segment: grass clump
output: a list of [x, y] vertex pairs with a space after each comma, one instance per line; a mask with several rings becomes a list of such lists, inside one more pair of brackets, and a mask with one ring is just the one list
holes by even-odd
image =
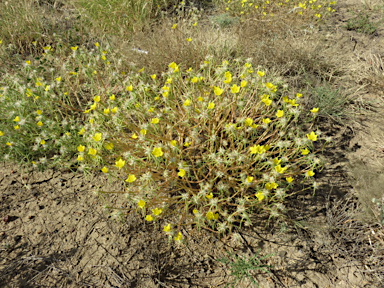
[[[126, 184], [125, 196], [132, 207], [136, 207], [146, 221], [151, 222], [164, 218], [169, 222], [162, 230], [172, 239], [182, 240], [181, 226], [192, 224], [219, 233], [225, 233], [232, 230], [233, 226], [252, 225], [250, 211], [276, 218], [284, 212], [284, 199], [290, 195], [294, 183], [303, 183], [312, 180], [321, 162], [317, 157], [313, 142], [320, 140], [320, 131], [312, 131], [305, 136], [299, 129], [301, 109], [300, 105], [302, 94], [291, 91], [283, 83], [266, 76], [264, 71], [256, 69], [248, 62], [235, 61], [218, 63], [208, 57], [198, 70], [186, 69], [173, 62], [169, 66], [169, 70], [159, 75], [147, 75], [143, 69], [137, 73], [130, 73], [121, 83], [117, 80], [114, 92], [106, 90], [98, 94], [85, 112], [88, 118], [81, 130], [84, 144], [77, 147], [79, 153], [77, 158], [83, 169], [95, 168]], [[99, 191], [99, 196], [115, 192]], [[314, 108], [312, 112], [315, 116], [319, 109]], [[116, 208], [114, 213], [124, 213]]]
[[234, 254], [227, 252], [229, 257], [222, 258], [217, 260], [218, 261], [227, 265], [228, 265], [231, 273], [230, 275], [235, 278], [231, 283], [227, 283], [226, 286], [237, 287], [234, 285], [240, 284], [247, 277], [251, 282], [259, 287], [259, 286], [252, 273], [259, 271], [266, 272], [268, 273], [270, 268], [268, 265], [262, 264], [262, 261], [274, 255], [273, 254], [260, 257], [259, 256], [260, 251], [257, 251], [253, 256], [247, 259], [247, 258]]
[[364, 14], [360, 13], [360, 14], [353, 18], [348, 20], [346, 26], [345, 26], [347, 30], [352, 30], [357, 32], [366, 34], [370, 35], [375, 33], [377, 29], [378, 28], [376, 24], [370, 21], [369, 16], [368, 14]]

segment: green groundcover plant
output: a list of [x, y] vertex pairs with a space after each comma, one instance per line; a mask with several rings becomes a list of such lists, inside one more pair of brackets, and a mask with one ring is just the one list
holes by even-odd
[[[76, 165], [82, 170], [94, 169], [110, 175], [112, 179], [125, 183], [125, 192], [96, 191], [100, 195], [114, 193], [124, 196], [131, 207], [149, 222], [157, 222], [163, 218], [166, 222], [162, 229], [169, 238], [182, 241], [181, 225], [192, 225], [220, 233], [230, 232], [235, 225], [252, 225], [250, 213], [263, 214], [268, 213], [272, 217], [283, 215], [285, 198], [293, 194], [292, 185], [311, 181], [321, 163], [313, 143], [322, 139], [320, 131], [301, 132], [303, 95], [290, 89], [287, 85], [269, 77], [263, 69], [253, 67], [250, 61], [218, 61], [208, 56], [197, 71], [172, 62], [162, 75], [148, 75], [143, 68], [136, 72], [123, 73], [121, 63], [109, 50], [96, 43], [92, 51], [82, 47], [60, 48], [45, 47], [43, 58], [27, 60], [19, 76], [5, 77], [0, 95], [2, 119], [0, 126], [0, 148], [4, 159], [23, 159], [36, 165], [61, 164]], [[123, 216], [125, 210], [116, 208], [113, 214]], [[311, 111], [314, 120], [318, 110], [315, 106]], [[63, 54], [67, 60], [63, 65]], [[62, 55], [60, 60], [55, 53]]]

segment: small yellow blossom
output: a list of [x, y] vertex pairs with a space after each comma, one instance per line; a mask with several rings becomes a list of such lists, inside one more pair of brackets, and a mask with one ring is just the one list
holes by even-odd
[[120, 169], [123, 167], [124, 167], [125, 163], [125, 161], [121, 159], [119, 159], [119, 160], [115, 162], [115, 166]]
[[207, 108], [210, 109], [214, 109], [215, 105], [213, 102], [212, 102], [208, 103], [208, 104]]
[[248, 82], [244, 80], [242, 81], [241, 82], [240, 86], [242, 87], [246, 87]]
[[189, 42], [193, 41], [192, 40], [192, 38], [189, 37], [185, 39], [188, 41]]
[[161, 157], [163, 154], [163, 152], [161, 147], [155, 147], [152, 152], [152, 156], [153, 155], [156, 157]]
[[[136, 133], [133, 133], [131, 137], [133, 139], [137, 139], [138, 137]], [[144, 135], [146, 134], [141, 134]], [[146, 130], [145, 129], [145, 131], [146, 131]]]
[[14, 127], [15, 131], [16, 130], [20, 129], [20, 127], [21, 126], [17, 125], [15, 126]]
[[124, 181], [130, 183], [131, 183], [135, 181], [136, 180], [137, 180], [136, 176], [133, 174], [129, 174], [126, 180]]
[[154, 208], [156, 209], [152, 209], [152, 214], [156, 216], [158, 216], [162, 213], [163, 209], [161, 208]]
[[317, 134], [316, 136], [315, 132], [312, 131], [310, 134], [306, 134], [307, 138], [312, 141], [316, 141], [317, 139]]
[[179, 172], [176, 174], [180, 177], [184, 177], [186, 175], [186, 171], [183, 169], [179, 169]]
[[215, 95], [220, 96], [223, 92], [224, 90], [219, 87], [215, 86], [214, 86], [213, 90]]
[[76, 51], [78, 48], [78, 46], [75, 46], [71, 47], [71, 50]]
[[276, 115], [276, 117], [280, 118], [284, 116], [284, 111], [282, 110], [277, 110]]
[[145, 220], [149, 222], [154, 220], [153, 216], [151, 215], [146, 215]]
[[129, 92], [133, 91], [133, 85], [128, 86], [126, 87], [126, 91], [130, 91]]
[[78, 161], [83, 161], [84, 159], [82, 155], [78, 155], [77, 160]]
[[184, 145], [184, 147], [189, 147], [191, 144], [191, 142], [185, 142]]
[[263, 77], [265, 74], [265, 72], [263, 71], [257, 71], [257, 74], [261, 77]]
[[245, 125], [251, 127], [253, 123], [253, 119], [249, 118], [246, 118], [244, 122]]
[[101, 170], [103, 173], [108, 173], [108, 168], [104, 166]]
[[83, 127], [78, 133], [79, 135], [83, 135], [85, 133], [85, 129]]
[[252, 182], [254, 178], [255, 177], [249, 176], [246, 178], [246, 180], [248, 183], [252, 183]]
[[140, 132], [141, 135], [146, 135], [147, 134], [147, 130], [145, 129], [141, 129]]
[[4, 134], [4, 132], [2, 131], [0, 131], [0, 136], [3, 136]]
[[108, 114], [110, 113], [110, 109], [108, 108], [107, 108], [103, 110], [103, 113], [107, 115]]
[[287, 169], [287, 167], [281, 167], [280, 163], [279, 165], [276, 165], [275, 167], [275, 171], [279, 173], [280, 174], [284, 173]]
[[115, 101], [115, 95], [113, 94], [108, 98], [113, 101], [114, 99]]
[[158, 124], [159, 122], [159, 118], [152, 118], [151, 120], [151, 124]]
[[28, 60], [24, 62], [28, 65], [32, 64], [31, 63], [31, 62], [32, 61]]
[[240, 89], [240, 87], [235, 84], [231, 87], [231, 92], [234, 94], [239, 93]]
[[217, 220], [219, 218], [219, 214], [217, 213], [213, 213], [212, 211], [208, 211], [206, 214], [206, 218], [209, 220]]
[[296, 97], [299, 98], [301, 98], [303, 95], [300, 93], [296, 93]]
[[172, 29], [176, 29], [177, 28], [177, 24], [173, 24], [172, 27]]
[[175, 241], [181, 241], [183, 237], [181, 232], [178, 232], [178, 233], [174, 238]]
[[265, 184], [265, 188], [268, 190], [277, 189], [277, 188], [279, 185], [277, 183], [273, 182], [269, 183], [267, 183]]
[[97, 150], [91, 147], [92, 148], [89, 148], [88, 154], [90, 155], [94, 155], [93, 156], [97, 154]]
[[306, 174], [307, 176], [311, 177], [315, 175], [315, 173], [314, 172], [310, 170], [311, 171], [307, 171]]
[[17, 116], [12, 120], [15, 122], [20, 122], [20, 118], [21, 117]]
[[311, 110], [309, 111], [312, 112], [314, 114], [318, 113], [319, 109], [320, 108], [314, 108]]
[[77, 148], [78, 151], [80, 152], [84, 152], [85, 150], [85, 146], [81, 145], [80, 144]]
[[137, 204], [139, 208], [140, 207], [142, 209], [145, 207], [146, 203], [144, 200], [139, 200]]
[[260, 201], [262, 201], [265, 197], [265, 196], [262, 191], [258, 191], [255, 195], [258, 199]]
[[171, 230], [171, 224], [167, 224], [169, 225], [164, 226], [163, 231], [166, 232], [170, 232]]
[[37, 126], [41, 126], [39, 127], [43, 126], [43, 122], [39, 121], [38, 123], [37, 121]]
[[102, 133], [97, 133], [92, 137], [93, 139], [93, 140], [97, 142], [101, 140], [102, 138]]
[[286, 177], [286, 181], [289, 183], [292, 183], [294, 180], [294, 178], [290, 177]]
[[302, 155], [307, 155], [311, 152], [306, 148], [304, 149], [302, 149], [301, 152]]
[[111, 109], [112, 114], [113, 113], [117, 113], [118, 109], [117, 107], [113, 107], [115, 108]]
[[208, 199], [212, 199], [213, 197], [213, 193], [211, 192], [210, 194], [206, 195], [207, 200]]
[[171, 140], [170, 143], [172, 146], [176, 147], [177, 145], [177, 141], [175, 140]]
[[100, 102], [101, 98], [101, 97], [97, 95], [98, 96], [94, 96], [94, 99], [93, 97], [94, 102]]
[[264, 124], [269, 124], [271, 121], [271, 119], [267, 118], [265, 118], [262, 120]]
[[36, 114], [41, 115], [42, 113], [42, 111], [41, 110], [37, 110], [36, 113]]
[[156, 74], [152, 74], [150, 77], [154, 80], [158, 77], [157, 76]]
[[114, 146], [114, 144], [112, 143], [105, 143], [105, 148], [108, 150], [112, 150]]
[[191, 105], [191, 101], [192, 100], [188, 99], [184, 101], [183, 106], [190, 106]]

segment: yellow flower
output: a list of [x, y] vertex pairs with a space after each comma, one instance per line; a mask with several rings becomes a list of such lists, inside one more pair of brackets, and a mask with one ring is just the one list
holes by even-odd
[[311, 110], [309, 111], [313, 113], [313, 114], [318, 113], [319, 109], [320, 108], [314, 108]]
[[105, 148], [108, 150], [112, 150], [114, 146], [114, 144], [112, 143], [105, 143]]
[[153, 155], [156, 157], [161, 157], [163, 154], [163, 152], [161, 147], [155, 147], [152, 152], [152, 156]]
[[303, 95], [300, 93], [296, 93], [296, 97], [299, 98], [301, 98]]
[[31, 62], [32, 61], [28, 60], [24, 62], [28, 65], [32, 64], [31, 63]]
[[109, 114], [110, 113], [110, 109], [108, 108], [107, 108], [103, 110], [104, 115], [105, 114]]
[[135, 181], [136, 180], [137, 180], [136, 176], [133, 174], [129, 174], [126, 180], [124, 181], [130, 183], [131, 183]]
[[282, 110], [277, 110], [276, 117], [280, 118], [284, 116], [284, 111]]
[[177, 145], [177, 141], [175, 140], [171, 140], [170, 143], [172, 146], [176, 147]]
[[142, 210], [145, 206], [146, 204], [146, 202], [144, 200], [139, 200], [137, 204]]
[[281, 167], [280, 163], [279, 165], [276, 165], [275, 167], [275, 171], [279, 173], [280, 174], [284, 173], [287, 169], [287, 167]]
[[173, 72], [179, 72], [179, 68], [177, 64], [174, 62], [171, 63], [167, 66], [172, 69], [173, 69]]
[[273, 182], [271, 183], [267, 183], [265, 184], [265, 188], [269, 190], [276, 189], [279, 185], [277, 183]]
[[292, 183], [294, 180], [295, 179], [291, 177], [287, 177], [286, 180], [288, 183]]
[[18, 122], [20, 121], [20, 117], [18, 116], [16, 116], [13, 120], [13, 121]]
[[265, 72], [263, 71], [257, 71], [257, 74], [261, 77], [263, 77], [265, 74]]
[[42, 125], [43, 127], [43, 122], [39, 121], [38, 123], [37, 121], [37, 125], [41, 127]]
[[101, 170], [103, 173], [108, 173], [108, 168], [104, 166]]
[[119, 160], [115, 162], [115, 166], [120, 169], [123, 167], [124, 167], [125, 163], [125, 161], [121, 159], [119, 159]]
[[212, 199], [213, 197], [213, 193], [211, 192], [210, 194], [206, 195], [207, 200], [208, 199]]
[[0, 136], [3, 136], [4, 134], [4, 132], [0, 131]]
[[191, 80], [192, 83], [197, 83], [199, 79], [199, 78], [195, 76], [195, 78], [194, 76]]
[[264, 146], [256, 145], [253, 146], [249, 148], [251, 154], [264, 154], [262, 153], [266, 152], [266, 150]]
[[262, 120], [264, 124], [268, 124], [272, 121], [268, 118], [265, 118]]
[[97, 95], [98, 96], [94, 96], [94, 99], [93, 97], [94, 102], [100, 102], [101, 98], [101, 97]]
[[154, 220], [153, 216], [151, 215], [146, 215], [145, 220], [149, 222]]
[[317, 134], [316, 136], [315, 132], [312, 131], [310, 134], [306, 134], [307, 138], [312, 141], [316, 141], [317, 139]]
[[137, 134], [135, 133], [133, 133], [131, 137], [131, 138], [136, 139], [138, 138]]
[[177, 24], [173, 24], [172, 27], [172, 29], [176, 29], [177, 28]]
[[201, 96], [196, 99], [200, 102], [204, 101], [204, 100]]
[[159, 122], [159, 118], [152, 118], [151, 120], [151, 124], [158, 124]]
[[101, 140], [102, 138], [102, 133], [97, 133], [92, 137], [93, 139], [93, 140], [97, 142]]
[[316, 174], [314, 172], [310, 170], [311, 171], [307, 171], [306, 175], [310, 177], [314, 176]]
[[249, 176], [246, 178], [246, 180], [248, 183], [252, 183], [252, 182], [254, 178], [255, 177]]
[[247, 81], [243, 80], [243, 82], [242, 80], [240, 86], [242, 87], [246, 87], [247, 85]]
[[240, 87], [235, 84], [231, 87], [231, 92], [235, 94], [239, 92], [240, 91]]
[[42, 111], [41, 110], [37, 110], [36, 113], [36, 114], [41, 115], [42, 113]]
[[164, 226], [163, 231], [166, 232], [170, 232], [171, 230], [171, 224], [167, 224], [169, 225]]
[[115, 108], [111, 109], [112, 114], [113, 113], [117, 113], [118, 108], [117, 107], [113, 107]]
[[147, 134], [147, 130], [145, 129], [141, 129], [140, 132], [140, 134], [145, 135]]
[[71, 47], [71, 50], [76, 51], [78, 48], [78, 46], [73, 46], [75, 47]]
[[157, 76], [156, 74], [152, 74], [150, 77], [154, 80], [158, 77]]
[[192, 100], [188, 99], [184, 101], [183, 106], [190, 106], [191, 105], [191, 101]]
[[181, 241], [183, 237], [181, 232], [178, 232], [178, 233], [174, 238], [175, 241]]
[[89, 148], [88, 154], [90, 155], [94, 155], [93, 156], [97, 154], [97, 150], [93, 148]]
[[15, 131], [16, 130], [20, 129], [20, 127], [21, 126], [17, 125], [15, 126], [14, 127]]
[[186, 175], [186, 171], [183, 169], [179, 169], [179, 172], [176, 174], [180, 177], [184, 177]]
[[214, 109], [215, 105], [213, 102], [211, 102], [209, 103], [207, 108], [210, 109]]
[[250, 118], [246, 118], [244, 124], [247, 126], [251, 127], [253, 123], [253, 119]]
[[97, 42], [93, 44], [97, 47], [99, 47], [99, 42]]
[[163, 209], [161, 208], [154, 208], [156, 209], [152, 209], [152, 211], [153, 215], [158, 216], [162, 213]]
[[196, 25], [197, 27], [197, 24], [199, 23], [195, 22], [191, 25], [195, 27]]
[[139, 73], [144, 72], [145, 68], [144, 66], [143, 68], [142, 68], [139, 70], [138, 71]]
[[302, 149], [301, 152], [302, 155], [307, 155], [311, 152], [306, 148], [304, 149]]
[[192, 38], [191, 39], [190, 37], [185, 39], [189, 42], [193, 41], [192, 40]]
[[129, 92], [133, 91], [133, 85], [128, 86], [126, 87], [126, 91], [130, 91]]
[[232, 77], [230, 76], [231, 77], [226, 77], [226, 80], [222, 81], [226, 84], [228, 84], [232, 82]]
[[255, 195], [258, 199], [260, 201], [262, 201], [265, 197], [262, 191], [258, 191]]
[[78, 161], [83, 161], [84, 159], [82, 155], [78, 155], [77, 160]]
[[219, 87], [214, 86], [213, 90], [215, 95], [220, 96], [223, 92], [224, 90]]
[[108, 98], [113, 101], [114, 99], [115, 101], [115, 95], [113, 94]]
[[80, 144], [77, 148], [78, 151], [80, 152], [84, 152], [85, 150], [85, 146], [81, 145]]
[[83, 135], [85, 133], [85, 129], [83, 127], [78, 133], [79, 135]]
[[219, 218], [219, 214], [218, 213], [214, 213], [211, 211], [210, 211], [206, 213], [206, 216], [208, 220], [217, 220]]
[[184, 147], [189, 147], [191, 144], [191, 142], [185, 142], [184, 145]]

